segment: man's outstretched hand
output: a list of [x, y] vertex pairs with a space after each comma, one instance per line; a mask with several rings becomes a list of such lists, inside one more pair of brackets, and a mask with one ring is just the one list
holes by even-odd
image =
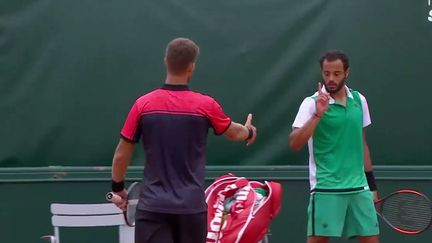
[[249, 129], [249, 128], [252, 129], [253, 133], [252, 137], [251, 138], [247, 140], [247, 144], [246, 145], [248, 146], [254, 143], [255, 140], [257, 135], [257, 131], [256, 127], [252, 125], [252, 119], [253, 117], [251, 113], [249, 113], [247, 117], [247, 119], [244, 125]]

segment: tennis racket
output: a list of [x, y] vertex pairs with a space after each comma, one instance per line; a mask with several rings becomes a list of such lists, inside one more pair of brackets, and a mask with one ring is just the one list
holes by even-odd
[[388, 225], [398, 232], [404, 234], [419, 234], [428, 229], [432, 221], [432, 210], [431, 203], [428, 197], [421, 193], [413, 190], [399, 190], [375, 202], [377, 213]]
[[[125, 221], [127, 225], [133, 227], [135, 224], [135, 217], [136, 209], [138, 202], [140, 194], [140, 183], [138, 182], [134, 182], [128, 187], [127, 192], [127, 204], [125, 209], [123, 213], [124, 215]], [[106, 194], [106, 199], [114, 203], [120, 203], [123, 199], [118, 195], [113, 192], [110, 192]]]

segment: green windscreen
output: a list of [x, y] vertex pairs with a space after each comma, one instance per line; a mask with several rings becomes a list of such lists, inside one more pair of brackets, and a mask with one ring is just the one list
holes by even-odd
[[[161, 86], [165, 78], [163, 57], [166, 44], [175, 37], [188, 37], [196, 41], [201, 50], [196, 72], [190, 84], [191, 88], [215, 97], [234, 121], [243, 123], [250, 111], [254, 116], [254, 122], [258, 128], [258, 139], [253, 146], [230, 142], [223, 137], [209, 136], [208, 163], [214, 165], [306, 164], [307, 157], [306, 149], [294, 154], [288, 147], [288, 136], [298, 108], [304, 97], [312, 94], [320, 77], [318, 61], [320, 54], [327, 49], [341, 49], [350, 56], [351, 68], [348, 85], [364, 94], [368, 100], [373, 124], [366, 130], [374, 164], [430, 164], [432, 155], [430, 137], [432, 133], [430, 105], [432, 58], [432, 7], [427, 0], [376, 1], [368, 0], [268, 0], [203, 1], [195, 0], [148, 1], [128, 0], [117, 1], [107, 0], [58, 1], [54, 0], [2, 0], [0, 6], [0, 166], [8, 167], [60, 165], [110, 165], [121, 127], [131, 105], [137, 97]], [[133, 164], [145, 164], [142, 149], [137, 147]]]

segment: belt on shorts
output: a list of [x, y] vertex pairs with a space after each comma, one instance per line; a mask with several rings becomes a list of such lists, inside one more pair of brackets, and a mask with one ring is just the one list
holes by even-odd
[[361, 187], [348, 188], [338, 189], [329, 189], [315, 188], [310, 191], [311, 193], [316, 192], [332, 192], [336, 193], [349, 192], [353, 192], [365, 190], [369, 189], [369, 187], [368, 186], [365, 186]]

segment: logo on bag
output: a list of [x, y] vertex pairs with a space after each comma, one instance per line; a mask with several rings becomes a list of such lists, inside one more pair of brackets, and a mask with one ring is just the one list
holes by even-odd
[[223, 202], [226, 200], [225, 192], [236, 189], [238, 187], [234, 184], [227, 186], [224, 190], [219, 192], [217, 196], [217, 200], [213, 206], [216, 210], [215, 209], [215, 214], [211, 221], [210, 220], [209, 229], [207, 235], [207, 242], [216, 242], [223, 237], [222, 233], [220, 232], [222, 227], [223, 227], [223, 218], [224, 206]]
[[219, 200], [216, 206], [216, 212], [214, 217], [211, 221], [209, 227], [210, 225], [210, 229], [207, 234], [207, 240], [211, 240], [216, 242], [219, 239], [223, 237], [222, 232], [221, 234], [220, 230], [222, 227], [222, 223], [224, 206], [222, 202], [220, 201]]
[[281, 201], [281, 184], [272, 182], [264, 184], [256, 181], [249, 181], [245, 178], [241, 178], [230, 175], [231, 177], [222, 176], [216, 179], [215, 182], [206, 189], [206, 200], [208, 207], [208, 228], [206, 243], [221, 243], [244, 242], [262, 242], [266, 237], [269, 225], [271, 221], [279, 212]]
[[239, 188], [234, 184], [228, 186], [223, 190], [218, 193], [217, 200], [213, 206], [216, 210], [214, 216], [210, 222], [208, 231], [207, 236], [207, 242], [216, 242], [214, 243], [221, 242], [219, 241], [225, 237], [222, 232], [226, 226], [226, 222], [224, 219], [224, 209], [225, 211], [224, 202], [226, 199], [226, 192], [235, 190], [236, 192], [234, 196], [235, 198], [235, 202], [233, 206], [233, 211], [238, 213], [244, 210], [244, 205], [247, 199], [250, 192], [251, 188], [250, 186], [246, 186], [241, 188]]

